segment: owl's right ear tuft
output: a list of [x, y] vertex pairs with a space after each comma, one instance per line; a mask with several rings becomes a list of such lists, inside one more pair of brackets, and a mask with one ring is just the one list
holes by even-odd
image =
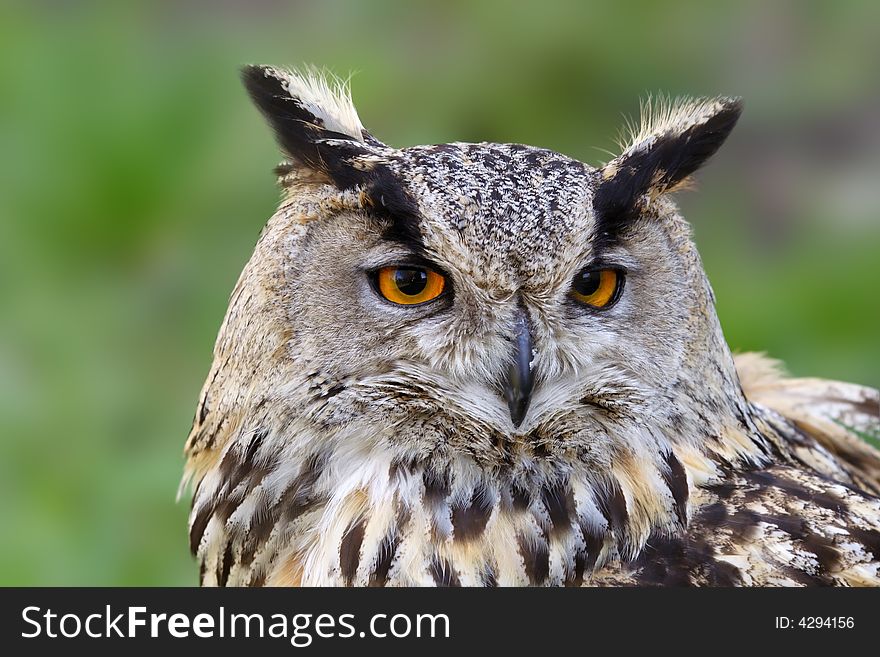
[[732, 131], [742, 111], [742, 99], [725, 97], [668, 100], [663, 97], [643, 103], [640, 126], [630, 129], [630, 136], [623, 145], [623, 152], [600, 170], [600, 179], [594, 195], [594, 204], [603, 232], [612, 235], [620, 231], [642, 212], [652, 199], [685, 186], [689, 177], [715, 153]]
[[337, 79], [314, 72], [303, 73], [283, 71], [272, 67], [249, 65], [241, 70], [242, 81], [252, 100], [268, 121], [285, 156], [295, 164], [303, 165], [327, 176], [341, 189], [347, 189], [358, 182], [351, 162], [359, 156], [370, 154], [370, 146], [380, 145], [362, 126], [345, 83]]

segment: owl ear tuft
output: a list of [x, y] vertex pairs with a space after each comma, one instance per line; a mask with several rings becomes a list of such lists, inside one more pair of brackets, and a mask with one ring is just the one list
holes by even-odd
[[359, 178], [352, 162], [360, 156], [369, 155], [375, 146], [382, 146], [363, 127], [352, 102], [347, 84], [341, 80], [312, 71], [302, 73], [287, 71], [265, 66], [250, 65], [243, 68], [241, 74], [244, 85], [254, 103], [268, 121], [285, 156], [291, 159], [293, 164], [299, 164], [326, 175], [343, 190], [357, 184]]
[[600, 170], [600, 181], [593, 200], [596, 212], [607, 233], [618, 230], [641, 212], [651, 199], [685, 186], [688, 178], [714, 154], [726, 139], [735, 125], [742, 110], [742, 103], [740, 98], [717, 97], [694, 99], [650, 99], [642, 105], [641, 120], [638, 128], [629, 128], [630, 135], [623, 147], [623, 152]]

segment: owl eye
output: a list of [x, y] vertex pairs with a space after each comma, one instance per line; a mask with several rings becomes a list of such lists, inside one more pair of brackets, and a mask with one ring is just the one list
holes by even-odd
[[574, 279], [571, 292], [572, 297], [579, 302], [595, 308], [604, 308], [613, 304], [617, 299], [622, 288], [623, 278], [623, 273], [615, 269], [606, 268], [604, 269], [585, 269], [578, 273]]
[[438, 297], [443, 292], [446, 285], [446, 280], [444, 276], [428, 268], [412, 266], [393, 266], [379, 269], [377, 273], [377, 285], [379, 293], [387, 300], [400, 305], [413, 305], [425, 303]]

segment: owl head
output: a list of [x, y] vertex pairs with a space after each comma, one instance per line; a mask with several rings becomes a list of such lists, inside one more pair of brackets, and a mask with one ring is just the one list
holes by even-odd
[[[276, 173], [284, 196], [233, 291], [187, 447], [192, 478], [231, 490], [255, 467], [332, 478], [338, 489], [390, 485], [417, 472], [422, 496], [438, 489], [472, 500], [523, 496], [578, 476], [606, 517], [623, 508], [636, 530], [646, 536], [660, 511], [682, 522], [688, 483], [678, 454], [692, 454], [694, 472], [707, 449], [730, 459], [755, 457], [751, 420], [715, 313], [713, 296], [687, 225], [670, 196], [721, 146], [741, 114], [740, 100], [725, 97], [657, 103], [647, 108], [617, 158], [595, 167], [545, 149], [517, 144], [461, 143], [395, 148], [381, 142], [362, 126], [346, 88], [318, 77], [253, 66], [242, 71], [247, 91], [272, 128], [285, 158]], [[236, 454], [235, 464], [248, 463], [248, 473], [222, 467], [225, 452]]]

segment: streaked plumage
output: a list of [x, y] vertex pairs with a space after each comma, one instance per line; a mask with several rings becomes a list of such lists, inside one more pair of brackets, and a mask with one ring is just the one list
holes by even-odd
[[[880, 399], [875, 389], [821, 380], [785, 378], [773, 362], [754, 353], [732, 358], [714, 312], [714, 298], [686, 224], [669, 196], [724, 142], [740, 113], [737, 99], [678, 100], [649, 110], [618, 158], [597, 169], [548, 150], [513, 144], [451, 144], [395, 149], [380, 143], [362, 127], [346, 90], [308, 76], [251, 66], [244, 71], [245, 85], [274, 130], [287, 159], [277, 170], [284, 195], [233, 292], [187, 445], [187, 477], [195, 488], [189, 533], [205, 585], [880, 585], [880, 454], [854, 433], [877, 431]], [[447, 287], [438, 299], [404, 308], [379, 298], [366, 273], [398, 263], [418, 264], [443, 274]], [[621, 272], [615, 298], [599, 310], [573, 301], [572, 279], [599, 268]]]

